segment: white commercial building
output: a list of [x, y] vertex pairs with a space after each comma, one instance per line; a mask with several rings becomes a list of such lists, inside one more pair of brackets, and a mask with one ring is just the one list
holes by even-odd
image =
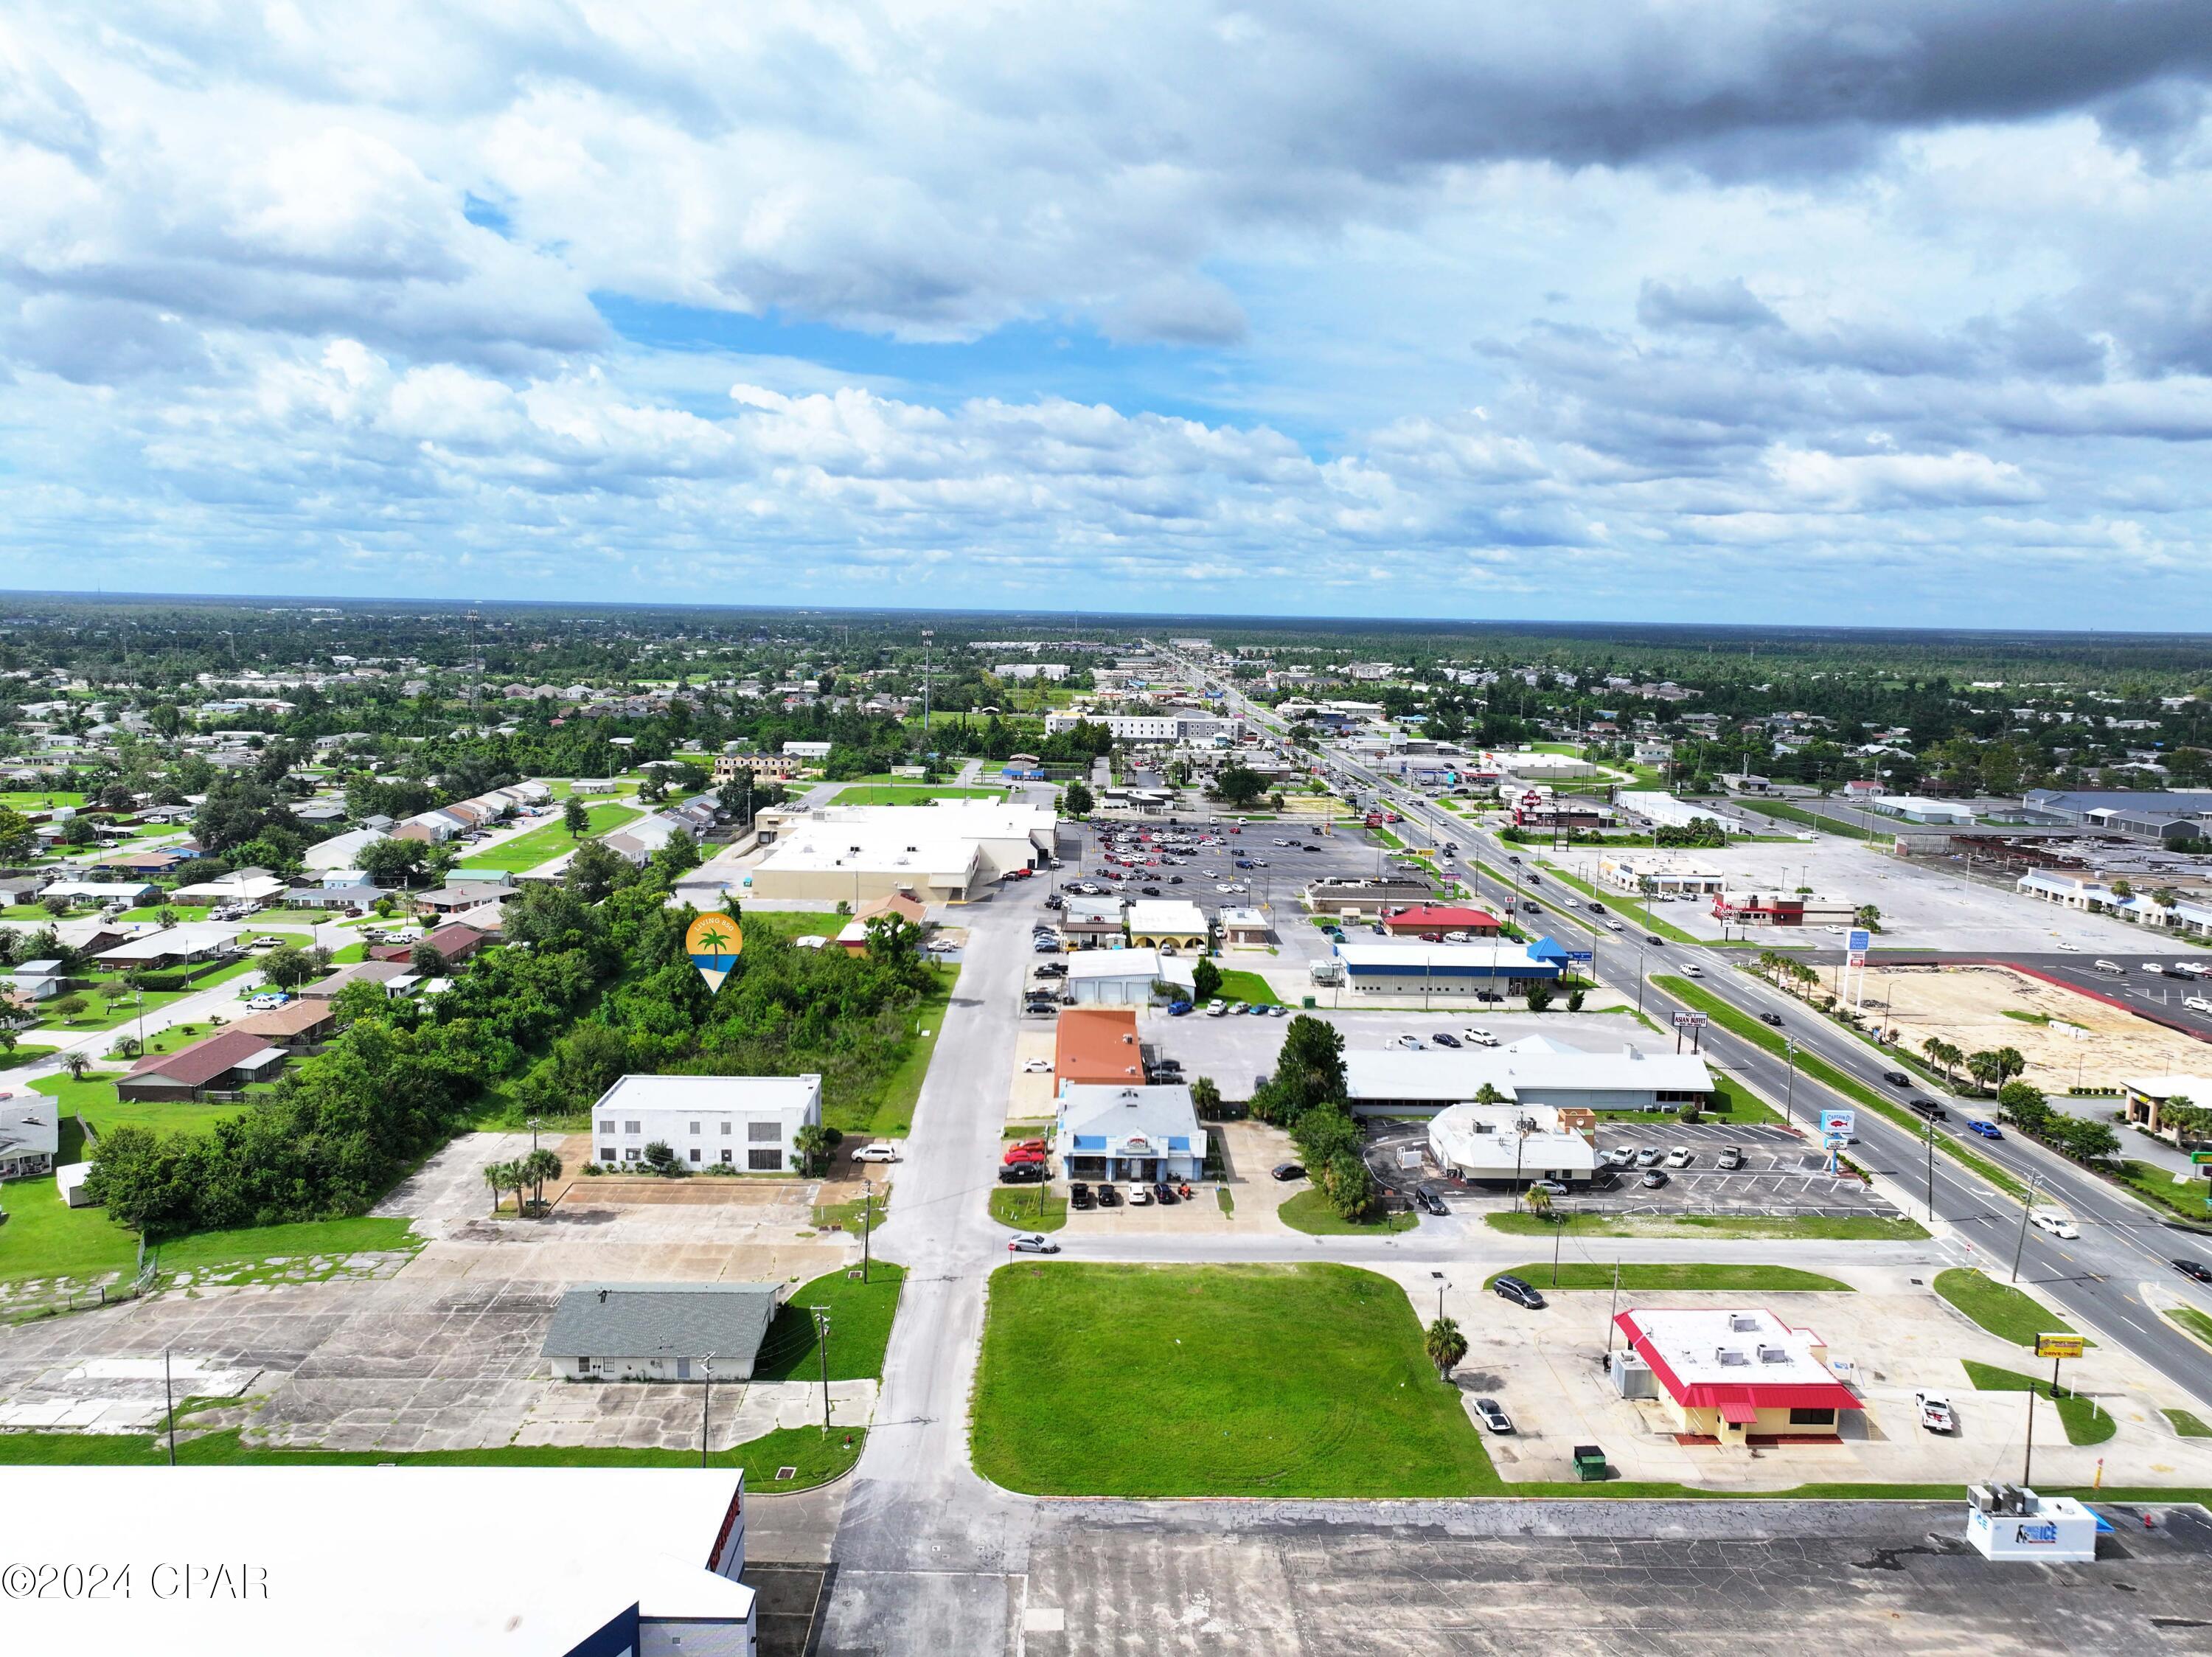
[[[11, 1651], [21, 1653], [313, 1653], [318, 1657], [753, 1657], [757, 1649], [757, 1591], [738, 1580], [746, 1561], [744, 1474], [738, 1470], [574, 1467], [186, 1466], [23, 1466], [8, 1472], [23, 1521], [9, 1538], [16, 1555], [71, 1563], [70, 1582], [104, 1583], [107, 1591], [11, 1598], [5, 1613]], [[490, 1514], [574, 1515], [574, 1524], [495, 1524]], [[152, 1362], [151, 1399], [159, 1412], [162, 1364]], [[103, 1384], [144, 1389], [144, 1380]]]
[[1587, 778], [1598, 775], [1598, 766], [1576, 756], [1542, 752], [1486, 752], [1481, 758], [1502, 767], [1516, 777], [1533, 782], [1552, 782]]
[[1078, 1005], [1146, 1005], [1154, 999], [1154, 985], [1164, 983], [1186, 996], [1193, 990], [1194, 970], [1189, 962], [1150, 947], [1082, 952], [1067, 957], [1066, 990], [1071, 1000]]
[[1699, 819], [1711, 820], [1725, 831], [1736, 832], [1741, 825], [1731, 816], [1720, 811], [1709, 802], [1687, 802], [1668, 793], [1647, 790], [1621, 790], [1615, 795], [1615, 803], [1624, 810], [1640, 815], [1656, 825], [1687, 829]]
[[1971, 809], [1962, 804], [1911, 795], [1886, 795], [1863, 802], [1865, 810], [1917, 823], [1970, 825], [1976, 820]]
[[982, 884], [1018, 868], [1043, 868], [1053, 853], [1057, 819], [1050, 807], [993, 800], [939, 800], [924, 806], [830, 806], [811, 813], [778, 810], [762, 813], [758, 823], [762, 838], [771, 849], [743, 882], [755, 897], [844, 899], [855, 905], [903, 889], [921, 901], [963, 901]]
[[147, 904], [161, 895], [161, 888], [154, 883], [126, 880], [103, 882], [65, 879], [50, 881], [36, 893], [33, 901], [58, 897], [74, 903], [114, 904], [133, 906]]
[[1059, 681], [1067, 677], [1071, 668], [1066, 664], [1047, 662], [1001, 663], [992, 670], [995, 676], [1006, 680], [1020, 681], [1036, 680]]
[[1395, 941], [1361, 942], [1347, 941], [1334, 944], [1333, 954], [1341, 966], [1349, 988], [1364, 993], [1406, 997], [1451, 996], [1492, 1000], [1523, 995], [1533, 984], [1554, 984], [1562, 975], [1561, 959], [1536, 954], [1521, 945], [1504, 942], [1418, 943]]
[[1441, 1168], [1469, 1180], [1492, 1182], [1547, 1179], [1569, 1183], [1590, 1180], [1596, 1168], [1596, 1153], [1591, 1139], [1567, 1124], [1558, 1108], [1538, 1105], [1485, 1105], [1471, 1102], [1455, 1103], [1439, 1112], [1431, 1123], [1429, 1142], [1431, 1155]]
[[1139, 899], [1131, 902], [1126, 920], [1130, 943], [1139, 947], [1156, 947], [1166, 953], [1206, 949], [1210, 942], [1210, 926], [1204, 912], [1196, 903], [1176, 899]]
[[1663, 1105], [1700, 1108], [1710, 1101], [1714, 1082], [1703, 1058], [1696, 1054], [1650, 1053], [1629, 1046], [1600, 1053], [1572, 1048], [1541, 1036], [1531, 1036], [1498, 1048], [1349, 1050], [1345, 1055], [1347, 1100], [1356, 1113], [1405, 1112], [1437, 1110], [1477, 1097], [1486, 1084], [1509, 1102], [1597, 1111], [1653, 1110]]
[[781, 746], [782, 754], [792, 758], [811, 760], [825, 759], [831, 752], [833, 745], [830, 741], [801, 740], [786, 740]]
[[667, 1143], [680, 1163], [695, 1169], [718, 1164], [745, 1172], [779, 1173], [799, 1167], [795, 1136], [799, 1128], [821, 1120], [821, 1077], [810, 1073], [795, 1076], [744, 1076], [628, 1075], [617, 1079], [594, 1105], [592, 1143], [597, 1161], [615, 1167], [642, 1161], [647, 1145]]
[[1064, 1176], [1075, 1179], [1132, 1180], [1146, 1183], [1186, 1181], [1202, 1177], [1206, 1143], [1206, 1132], [1198, 1122], [1188, 1085], [1136, 1086], [1079, 1084], [1064, 1087], [1058, 1100], [1054, 1144]]
[[383, 829], [363, 827], [337, 835], [309, 847], [301, 856], [304, 868], [317, 872], [358, 869], [362, 852], [369, 845], [389, 837]]
[[1170, 743], [1208, 740], [1220, 737], [1235, 738], [1243, 729], [1241, 719], [1195, 712], [1168, 712], [1155, 714], [1086, 713], [1071, 710], [1048, 713], [1044, 722], [1048, 735], [1071, 730], [1082, 724], [1103, 725], [1116, 741], [1139, 744]]
[[173, 966], [235, 953], [236, 942], [245, 929], [228, 923], [185, 923], [142, 935], [105, 950], [95, 958], [100, 966], [116, 968]]
[[1677, 895], [1689, 894], [1711, 895], [1724, 890], [1725, 879], [1720, 873], [1693, 865], [1657, 859], [1649, 855], [1627, 855], [1616, 853], [1601, 856], [1595, 866], [1599, 880], [1613, 889], [1632, 894], [1644, 893], [1647, 879], [1650, 893]]

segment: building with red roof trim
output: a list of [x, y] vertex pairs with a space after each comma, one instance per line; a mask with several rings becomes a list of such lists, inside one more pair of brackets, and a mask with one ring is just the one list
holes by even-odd
[[1386, 915], [1382, 923], [1391, 935], [1443, 934], [1462, 930], [1477, 935], [1495, 936], [1502, 930], [1498, 918], [1485, 911], [1464, 905], [1420, 904]]
[[1856, 1396], [1833, 1375], [1825, 1342], [1811, 1330], [1794, 1328], [1767, 1310], [1766, 1309], [1624, 1310], [1613, 1321], [1628, 1342], [1628, 1352], [1613, 1354], [1612, 1374], [1623, 1396], [1651, 1398], [1670, 1409], [1679, 1435], [1736, 1446], [1759, 1440], [1838, 1437], [1842, 1413], [1863, 1408]]

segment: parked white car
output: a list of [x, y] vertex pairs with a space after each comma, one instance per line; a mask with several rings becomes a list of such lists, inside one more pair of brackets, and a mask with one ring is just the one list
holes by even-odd
[[855, 1148], [851, 1154], [850, 1161], [858, 1163], [891, 1163], [900, 1160], [899, 1153], [892, 1145], [879, 1142], [864, 1145]]
[[2212, 999], [2197, 996], [2185, 996], [2184, 1005], [2186, 1009], [2203, 1013], [2212, 1014]]
[[1680, 1169], [1688, 1167], [1693, 1159], [1693, 1154], [1688, 1147], [1678, 1146], [1672, 1148], [1665, 1158], [1664, 1166], [1670, 1169]]
[[1050, 1074], [1054, 1069], [1054, 1064], [1052, 1061], [1042, 1058], [1034, 1058], [1026, 1062], [1022, 1068], [1026, 1074]]
[[245, 1003], [249, 1010], [258, 1011], [273, 1010], [285, 1006], [290, 999], [289, 995], [281, 992], [267, 992], [252, 996]]
[[1493, 1033], [1478, 1026], [1468, 1026], [1462, 1031], [1462, 1039], [1469, 1044], [1486, 1047], [1494, 1047], [1499, 1045], [1498, 1039]]

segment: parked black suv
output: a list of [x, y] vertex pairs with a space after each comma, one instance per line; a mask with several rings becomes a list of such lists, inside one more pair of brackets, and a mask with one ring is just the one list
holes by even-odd
[[1012, 1184], [1041, 1182], [1046, 1179], [1048, 1172], [1045, 1164], [1040, 1162], [1003, 1165], [999, 1171], [1000, 1182]]
[[1074, 1182], [1070, 1185], [1069, 1197], [1071, 1206], [1079, 1210], [1087, 1210], [1095, 1207], [1095, 1202], [1090, 1185], [1082, 1182]]
[[1433, 1185], [1423, 1184], [1415, 1187], [1413, 1194], [1415, 1201], [1421, 1209], [1432, 1215], [1442, 1216], [1448, 1215], [1449, 1211], [1442, 1194]]

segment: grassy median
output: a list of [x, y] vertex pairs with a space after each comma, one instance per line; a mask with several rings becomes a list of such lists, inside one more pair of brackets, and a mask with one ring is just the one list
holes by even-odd
[[1644, 1292], [1662, 1290], [1758, 1293], [1802, 1292], [1851, 1293], [1850, 1286], [1831, 1277], [1793, 1268], [1753, 1264], [1632, 1263], [1565, 1262], [1555, 1268], [1547, 1261], [1513, 1267], [1485, 1279], [1486, 1289], [1500, 1276], [1513, 1276], [1543, 1288], [1565, 1291], [1610, 1290], [1617, 1284], [1621, 1289]]

